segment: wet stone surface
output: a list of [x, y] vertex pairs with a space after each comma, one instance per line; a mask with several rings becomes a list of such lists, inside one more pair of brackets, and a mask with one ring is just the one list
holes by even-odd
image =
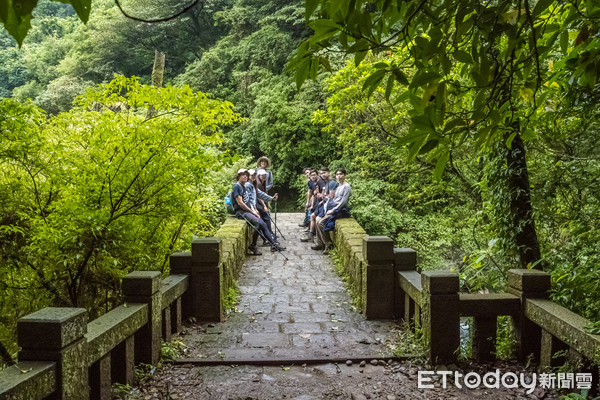
[[186, 346], [185, 357], [193, 359], [223, 359], [235, 362], [241, 353], [244, 357], [250, 356], [254, 359], [262, 357], [281, 357], [289, 359], [319, 357], [358, 357], [363, 356], [384, 357], [392, 352], [387, 345], [397, 325], [392, 321], [366, 321], [362, 315], [352, 307], [351, 299], [342, 282], [335, 272], [331, 259], [321, 252], [309, 249], [312, 244], [299, 241], [304, 229], [297, 226], [302, 214], [278, 214], [278, 226], [285, 236], [286, 240], [279, 239], [287, 248], [284, 253], [289, 260], [285, 260], [279, 253], [272, 253], [268, 247], [261, 247], [263, 256], [248, 256], [241, 273], [238, 285], [242, 294], [236, 310], [222, 323], [188, 325], [182, 339]]
[[[300, 243], [302, 229], [297, 226], [302, 214], [278, 214], [278, 223], [287, 240], [282, 242], [287, 246], [285, 253], [289, 261], [263, 247], [263, 256], [248, 256], [238, 283], [242, 293], [238, 307], [223, 323], [207, 324], [188, 324], [181, 338], [186, 346], [184, 357], [190, 360], [189, 364], [165, 364], [129, 394], [129, 399], [203, 399], [218, 400], [289, 399], [302, 400], [325, 399], [383, 399], [387, 400], [416, 399], [558, 399], [557, 394], [539, 390], [529, 395], [522, 389], [459, 389], [451, 385], [444, 389], [437, 380], [433, 389], [418, 389], [418, 370], [433, 370], [433, 367], [411, 362], [390, 362], [391, 348], [397, 326], [393, 321], [368, 321], [352, 306], [350, 297], [336, 273], [330, 258], [310, 249], [311, 243]], [[466, 372], [480, 368], [484, 371], [502, 370], [520, 372], [523, 366], [502, 364], [460, 366]], [[279, 359], [282, 364], [273, 366], [240, 365], [235, 361]], [[227, 366], [202, 366], [192, 363], [194, 359], [231, 361]], [[311, 358], [340, 358], [345, 361], [306, 365], [301, 360]], [[345, 358], [366, 358], [366, 362], [347, 362]]]

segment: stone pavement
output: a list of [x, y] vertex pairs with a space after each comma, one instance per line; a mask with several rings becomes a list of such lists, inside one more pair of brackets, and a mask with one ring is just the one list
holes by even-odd
[[341, 280], [335, 272], [332, 260], [321, 252], [309, 249], [312, 243], [299, 242], [304, 229], [297, 226], [304, 215], [297, 213], [278, 213], [277, 218], [278, 226], [287, 240], [280, 240], [287, 248], [284, 252], [289, 261], [285, 260], [278, 252], [272, 253], [269, 247], [262, 247], [263, 256], [248, 256], [238, 283], [241, 293], [240, 302], [235, 311], [229, 315], [224, 323], [190, 325], [182, 339], [186, 346], [185, 358], [228, 361], [259, 360], [290, 360], [332, 358], [390, 357], [391, 351], [388, 345], [397, 325], [392, 321], [368, 321], [352, 306], [351, 299]]

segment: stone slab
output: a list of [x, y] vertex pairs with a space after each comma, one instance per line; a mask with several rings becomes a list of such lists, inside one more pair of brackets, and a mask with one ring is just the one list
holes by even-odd
[[87, 309], [78, 308], [47, 307], [43, 309], [21, 318], [17, 324], [17, 333], [19, 346], [25, 349], [31, 350], [35, 349], [54, 350], [59, 350], [82, 338], [87, 331]]

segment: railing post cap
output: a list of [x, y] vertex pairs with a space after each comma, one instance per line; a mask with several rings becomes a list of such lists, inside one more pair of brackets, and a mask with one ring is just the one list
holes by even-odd
[[202, 262], [217, 263], [220, 261], [220, 257], [222, 246], [222, 239], [218, 237], [207, 237], [205, 238], [199, 238], [194, 240], [191, 245], [192, 250], [191, 251], [192, 257], [195, 262]]
[[18, 343], [23, 349], [44, 349], [59, 350], [80, 339], [84, 336], [87, 331], [88, 314], [86, 309], [81, 308], [51, 307], [47, 307], [19, 319], [17, 323]]
[[422, 290], [431, 294], [456, 294], [459, 290], [459, 276], [456, 272], [448, 271], [422, 271], [421, 276]]
[[417, 254], [415, 250], [410, 248], [393, 248], [394, 256], [394, 262], [397, 270], [412, 270], [416, 269], [417, 259]]
[[508, 272], [508, 283], [510, 288], [525, 292], [545, 292], [550, 290], [551, 286], [551, 275], [543, 271], [531, 269], [510, 269]]
[[394, 258], [394, 254], [393, 249], [394, 241], [390, 238], [386, 236], [363, 236], [363, 255], [367, 262], [377, 262], [386, 261], [393, 262]]
[[124, 277], [122, 283], [122, 288], [124, 296], [150, 296], [157, 292], [160, 288], [162, 274], [157, 271], [133, 271]]

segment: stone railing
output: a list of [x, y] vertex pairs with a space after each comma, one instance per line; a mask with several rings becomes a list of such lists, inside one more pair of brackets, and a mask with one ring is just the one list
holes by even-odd
[[161, 339], [170, 339], [172, 331], [179, 331], [181, 327], [182, 294], [188, 290], [189, 280], [188, 276], [172, 275], [163, 280], [158, 271], [135, 271], [124, 277], [122, 283], [125, 303], [89, 323], [86, 309], [48, 307], [19, 319], [17, 326], [18, 344], [20, 348], [17, 367], [11, 366], [0, 372], [0, 399], [43, 399], [50, 396], [59, 399], [111, 399], [111, 383], [133, 384], [135, 363], [156, 364], [159, 360], [161, 348]]
[[87, 311], [82, 308], [61, 308], [49, 307], [19, 319], [17, 326], [17, 338], [20, 348], [17, 366], [11, 366], [0, 372], [0, 400], [66, 399], [71, 400], [112, 399], [111, 388], [113, 383], [132, 384], [134, 377], [134, 365], [138, 363], [155, 364], [160, 360], [161, 339], [170, 340], [172, 333], [180, 331], [183, 317], [192, 317], [200, 321], [220, 321], [223, 314], [222, 306], [224, 297], [238, 275], [245, 258], [245, 250], [250, 235], [244, 222], [229, 218], [217, 233], [219, 237], [198, 239], [193, 242], [191, 253], [179, 253], [171, 256], [171, 275], [163, 280], [157, 271], [135, 271], [123, 278], [122, 285], [124, 304], [88, 323]]
[[198, 321], [222, 321], [224, 313], [224, 304], [229, 291], [234, 285], [245, 260], [247, 247], [251, 240], [252, 233], [245, 221], [229, 216], [214, 237], [198, 239], [192, 242], [192, 252], [174, 253], [170, 259], [171, 273], [188, 275], [192, 276], [190, 293], [184, 295], [185, 303], [190, 308], [185, 310], [186, 315], [194, 316]]
[[353, 218], [337, 219], [333, 238], [338, 255], [348, 277], [348, 285], [353, 297], [357, 299], [364, 314], [368, 319], [394, 319], [393, 301], [394, 291], [394, 258], [393, 239], [383, 236], [368, 236], [362, 227]]
[[394, 315], [421, 329], [426, 339], [430, 358], [437, 363], [444, 363], [456, 360], [460, 339], [460, 317], [473, 317], [472, 356], [479, 361], [493, 361], [496, 356], [497, 316], [511, 316], [517, 340], [517, 355], [522, 362], [529, 358], [538, 362], [543, 369], [565, 361], [553, 358], [553, 354], [560, 350], [567, 350], [569, 360], [580, 361], [583, 366], [600, 363], [600, 336], [587, 333], [585, 328], [591, 322], [549, 300], [548, 296], [551, 286], [550, 275], [539, 270], [515, 269], [509, 270], [507, 293], [473, 294], [459, 293], [459, 275], [449, 271], [426, 271], [419, 273], [416, 269], [416, 251], [409, 249], [394, 249], [395, 258]]

